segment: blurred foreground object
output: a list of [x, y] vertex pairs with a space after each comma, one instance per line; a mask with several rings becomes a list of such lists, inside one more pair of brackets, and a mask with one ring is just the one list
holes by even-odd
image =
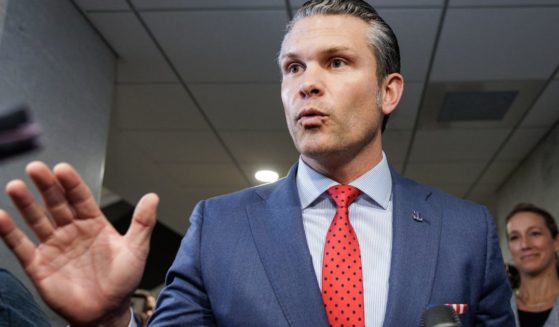
[[141, 320], [142, 326], [147, 326], [149, 319], [153, 313], [154, 308], [155, 310], [156, 301], [155, 297], [147, 290], [137, 289], [132, 297], [132, 302], [133, 310], [135, 314]]
[[5, 269], [0, 268], [0, 327], [23, 327], [27, 326], [32, 327], [36, 327], [51, 326], [47, 318], [34, 300], [31, 294], [18, 279]]
[[38, 138], [40, 130], [37, 124], [32, 122], [29, 113], [27, 106], [23, 105], [19, 105], [6, 109], [0, 109], [0, 160], [19, 154], [39, 148]]

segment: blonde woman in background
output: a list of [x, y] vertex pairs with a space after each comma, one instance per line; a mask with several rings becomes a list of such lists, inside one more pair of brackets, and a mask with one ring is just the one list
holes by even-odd
[[516, 318], [517, 325], [521, 327], [559, 327], [559, 279], [556, 253], [559, 249], [559, 241], [557, 224], [549, 212], [531, 204], [518, 204], [506, 218], [506, 226], [508, 245], [515, 265], [520, 275], [520, 286], [516, 289], [511, 301]]

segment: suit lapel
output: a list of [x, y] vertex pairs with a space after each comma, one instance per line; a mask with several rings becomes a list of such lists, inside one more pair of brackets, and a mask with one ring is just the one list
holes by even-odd
[[248, 218], [254, 240], [264, 268], [280, 305], [288, 322], [292, 326], [326, 326], [327, 322], [320, 291], [314, 270], [304, 231], [301, 208], [295, 183], [296, 169], [294, 166], [286, 179], [278, 183], [276, 187], [260, 194], [264, 200], [247, 207]]
[[431, 192], [418, 184], [405, 179], [392, 170], [393, 184], [393, 240], [391, 266], [389, 282], [389, 293], [384, 326], [403, 326], [408, 325], [410, 317], [417, 317], [417, 324], [429, 300], [436, 268], [441, 228], [440, 210], [429, 202]]

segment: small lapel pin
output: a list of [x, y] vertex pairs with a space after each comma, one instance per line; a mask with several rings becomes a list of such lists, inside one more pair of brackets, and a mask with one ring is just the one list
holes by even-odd
[[413, 221], [414, 220], [418, 222], [423, 222], [424, 219], [423, 218], [419, 212], [414, 210], [412, 214]]

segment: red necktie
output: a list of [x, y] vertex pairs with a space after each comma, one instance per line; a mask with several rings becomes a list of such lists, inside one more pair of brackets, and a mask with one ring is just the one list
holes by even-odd
[[349, 220], [348, 213], [348, 207], [361, 192], [356, 188], [349, 185], [337, 185], [328, 189], [329, 194], [336, 204], [336, 213], [327, 233], [323, 258], [322, 277], [322, 296], [329, 324], [334, 327], [364, 327], [363, 291], [361, 258], [357, 236]]

